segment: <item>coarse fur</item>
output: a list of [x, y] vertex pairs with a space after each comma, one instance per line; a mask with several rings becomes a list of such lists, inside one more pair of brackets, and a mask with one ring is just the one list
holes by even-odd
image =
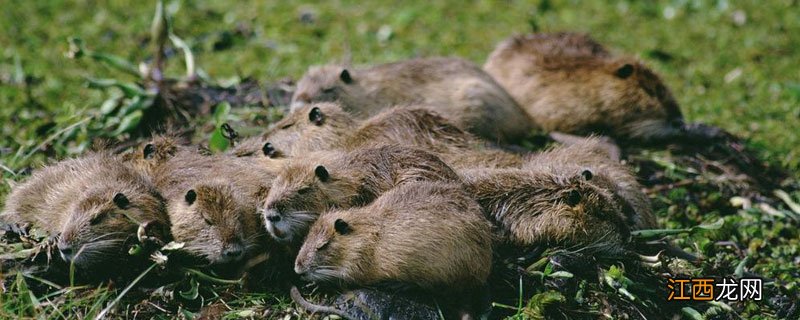
[[188, 142], [183, 138], [175, 134], [163, 134], [155, 135], [149, 140], [136, 146], [134, 149], [121, 155], [122, 161], [132, 166], [150, 177], [156, 170], [156, 168], [171, 158], [182, 152], [199, 153], [199, 148], [190, 146]]
[[505, 241], [516, 245], [527, 246], [538, 244], [558, 245], [601, 253], [614, 254], [621, 252], [629, 240], [630, 230], [651, 228], [655, 227], [656, 222], [647, 199], [636, 180], [625, 167], [609, 159], [597, 145], [597, 139], [588, 139], [585, 143], [558, 147], [531, 157], [523, 169], [487, 169], [481, 168], [459, 171], [468, 191], [483, 207], [488, 218], [497, 224]]
[[363, 68], [350, 68], [340, 65], [312, 66], [299, 82], [292, 100], [292, 112], [312, 102], [339, 102], [345, 110], [362, 119], [374, 115], [387, 108], [400, 105], [421, 104], [439, 113], [461, 127], [489, 141], [501, 143], [517, 142], [529, 135], [534, 128], [534, 123], [510, 95], [487, 74], [477, 66], [463, 59], [438, 57], [413, 59]]
[[97, 152], [78, 158], [64, 160], [37, 170], [24, 182], [14, 188], [7, 198], [0, 220], [5, 223], [28, 224], [58, 237], [57, 245], [63, 260], [74, 265], [81, 273], [93, 274], [109, 263], [118, 263], [134, 259], [127, 253], [131, 245], [137, 244], [137, 233], [142, 227], [146, 234], [163, 242], [170, 241], [169, 224], [164, 200], [150, 180], [109, 153]]
[[[294, 124], [285, 130], [273, 129], [266, 139], [277, 157], [288, 155], [303, 155], [309, 152], [335, 149], [348, 150], [385, 145], [402, 145], [429, 150], [437, 155], [454, 168], [475, 166], [506, 167], [520, 166], [523, 162], [520, 156], [497, 148], [479, 139], [432, 111], [418, 106], [406, 106], [389, 108], [359, 123], [335, 104], [322, 103], [307, 105], [289, 115], [286, 122]], [[280, 143], [292, 135], [293, 144]], [[317, 122], [310, 119], [322, 119]]]
[[168, 202], [168, 211], [172, 224], [172, 232], [176, 241], [186, 243], [182, 250], [191, 256], [211, 265], [225, 264], [240, 261], [253, 255], [263, 248], [266, 237], [257, 207], [265, 198], [276, 173], [269, 168], [257, 165], [252, 159], [231, 157], [223, 155], [207, 156], [192, 154], [182, 154], [166, 161], [156, 173], [156, 186], [161, 190]]
[[311, 224], [322, 212], [332, 209], [342, 209], [367, 205], [384, 192], [399, 185], [415, 181], [459, 181], [456, 173], [436, 156], [426, 151], [400, 146], [384, 146], [375, 148], [364, 148], [349, 152], [337, 151], [330, 151], [311, 153], [304, 157], [293, 158], [275, 179], [264, 204], [264, 219], [267, 230], [278, 241], [297, 244], [302, 238]]
[[332, 282], [348, 287], [359, 287], [389, 284], [421, 289], [433, 293], [446, 300], [462, 300], [460, 306], [468, 305], [475, 309], [475, 301], [466, 296], [473, 295], [484, 286], [491, 270], [492, 252], [492, 242], [491, 226], [482, 216], [480, 206], [465, 193], [459, 183], [417, 181], [398, 186], [388, 191], [366, 207], [325, 212], [311, 228], [295, 262], [295, 271], [305, 279], [317, 282]]
[[634, 229], [646, 229], [655, 228], [657, 224], [649, 199], [643, 191], [644, 187], [638, 182], [636, 177], [629, 168], [610, 156], [603, 140], [597, 137], [588, 137], [569, 145], [556, 147], [544, 152], [534, 154], [527, 158], [522, 168], [532, 172], [553, 172], [559, 174], [571, 174], [577, 169], [590, 170], [593, 174], [592, 183], [606, 189], [611, 190], [617, 199], [624, 202], [623, 207], [634, 210], [629, 215], [627, 223]]
[[638, 60], [632, 58], [612, 56], [605, 48], [587, 35], [571, 33], [555, 33], [514, 36], [500, 43], [487, 60], [484, 69], [495, 78], [526, 111], [543, 130], [586, 135], [593, 133], [609, 135], [619, 140], [656, 141], [673, 138], [684, 134], [685, 128], [681, 111], [670, 91], [653, 71]]

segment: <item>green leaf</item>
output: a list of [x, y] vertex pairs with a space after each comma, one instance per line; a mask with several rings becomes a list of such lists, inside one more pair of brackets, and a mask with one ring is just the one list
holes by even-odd
[[222, 131], [219, 127], [215, 129], [209, 141], [209, 149], [214, 152], [222, 152], [226, 150], [229, 146], [230, 142], [222, 135]]
[[220, 127], [224, 123], [228, 121], [228, 117], [230, 113], [231, 107], [228, 102], [222, 102], [216, 106], [213, 116], [214, 121], [216, 127]]
[[195, 300], [199, 295], [199, 283], [193, 278], [191, 278], [189, 282], [190, 288], [184, 291], [179, 291], [180, 296], [185, 299], [188, 300]]
[[742, 278], [744, 274], [744, 269], [746, 265], [746, 264], [749, 260], [749, 256], [747, 256], [738, 263], [736, 269], [735, 267], [734, 276], [738, 278]]
[[721, 228], [724, 224], [724, 220], [725, 219], [721, 218], [712, 223], [706, 224], [701, 224], [690, 228], [678, 229], [654, 229], [636, 230], [631, 232], [631, 235], [638, 238], [650, 238], [687, 233], [692, 232], [699, 229], [704, 230], [716, 230]]
[[546, 307], [550, 305], [558, 303], [562, 303], [566, 301], [565, 297], [560, 293], [554, 290], [551, 290], [534, 295], [529, 301], [523, 311], [524, 315], [532, 319], [544, 319], [544, 312]]
[[573, 274], [567, 271], [556, 271], [558, 272], [554, 272], [548, 275], [547, 276], [551, 278], [573, 278], [574, 276]]
[[140, 76], [138, 69], [135, 64], [121, 57], [109, 54], [92, 51], [89, 51], [88, 54], [91, 58], [95, 60], [105, 64], [113, 68], [124, 72], [137, 77], [141, 77]]
[[690, 319], [699, 320], [704, 320], [704, 317], [699, 312], [694, 309], [690, 307], [685, 307], [681, 309], [683, 315]]
[[143, 112], [141, 110], [137, 110], [126, 116], [121, 120], [119, 125], [116, 130], [112, 134], [112, 136], [116, 136], [126, 132], [128, 132], [135, 128], [140, 122], [143, 116]]

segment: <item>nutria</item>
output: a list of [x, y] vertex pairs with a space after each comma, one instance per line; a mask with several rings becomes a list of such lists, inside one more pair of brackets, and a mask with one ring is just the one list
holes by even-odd
[[341, 284], [350, 287], [382, 285], [404, 286], [436, 294], [444, 302], [467, 314], [480, 310], [474, 296], [467, 296], [482, 291], [491, 270], [493, 237], [491, 233], [491, 225], [483, 218], [480, 206], [466, 194], [459, 183], [417, 181], [398, 186], [384, 193], [368, 206], [327, 212], [323, 213], [311, 228], [295, 262], [295, 272], [305, 279], [316, 282]]
[[472, 133], [493, 142], [506, 143], [519, 141], [528, 136], [534, 128], [534, 123], [514, 99], [485, 72], [472, 63], [458, 58], [447, 58], [440, 57], [414, 59], [362, 68], [349, 68], [339, 65], [313, 66], [298, 83], [292, 101], [292, 112], [311, 102], [338, 101], [345, 110], [360, 118], [365, 118], [376, 114], [385, 108], [401, 105], [421, 104], [426, 105]]
[[575, 170], [574, 168], [581, 167], [597, 174], [591, 179], [592, 183], [608, 190], [612, 190], [618, 200], [624, 202], [624, 207], [633, 209], [630, 224], [636, 229], [646, 229], [656, 227], [656, 221], [648, 197], [644, 194], [642, 185], [638, 182], [636, 177], [627, 166], [621, 164], [613, 154], [609, 154], [605, 141], [595, 137], [589, 137], [565, 146], [556, 147], [544, 152], [534, 154], [527, 158], [522, 168], [534, 172], [549, 172], [559, 174], [569, 174]]
[[[660, 77], [641, 62], [633, 58], [613, 56], [601, 45], [587, 35], [571, 33], [553, 33], [515, 36], [500, 43], [487, 60], [483, 68], [499, 82], [543, 130], [585, 135], [592, 133], [604, 134], [620, 140], [633, 140], [645, 142], [671, 139], [686, 136], [690, 127], [684, 125], [683, 116], [675, 99]], [[715, 135], [708, 130], [698, 135]]]
[[94, 274], [110, 263], [116, 264], [134, 259], [127, 253], [132, 245], [149, 245], [145, 243], [137, 243], [137, 234], [142, 228], [147, 238], [162, 244], [170, 240], [169, 223], [164, 200], [147, 178], [109, 153], [97, 152], [78, 158], [64, 160], [37, 170], [24, 182], [14, 188], [7, 198], [0, 220], [5, 223], [27, 224], [58, 236], [58, 249], [63, 260], [74, 265], [78, 271]]
[[291, 159], [288, 165], [276, 177], [264, 204], [264, 219], [267, 230], [278, 241], [297, 244], [301, 240], [307, 229], [320, 213], [332, 208], [347, 208], [369, 204], [382, 193], [398, 185], [414, 181], [458, 181], [458, 175], [436, 156], [424, 150], [400, 146], [383, 146], [375, 148], [364, 148], [348, 152], [338, 151], [317, 152]]
[[265, 197], [276, 173], [267, 168], [256, 165], [248, 159], [230, 157], [222, 155], [208, 156], [185, 153], [170, 159], [160, 166], [154, 175], [156, 185], [168, 201], [168, 213], [172, 222], [172, 233], [176, 241], [186, 243], [182, 250], [191, 256], [211, 265], [217, 265], [240, 261], [256, 253], [266, 237], [257, 207]]
[[584, 149], [592, 143], [588, 142], [585, 146], [577, 145], [556, 148], [533, 157], [523, 169], [472, 169], [460, 171], [468, 192], [482, 205], [488, 218], [497, 224], [505, 241], [514, 245], [527, 246], [541, 243], [580, 247], [597, 252], [614, 254], [620, 252], [629, 239], [630, 230], [655, 227], [655, 219], [651, 211], [647, 197], [641, 192], [641, 187], [623, 166], [605, 158], [603, 154]]
[[292, 123], [287, 129], [281, 130], [280, 121], [264, 138], [264, 150], [276, 158], [315, 151], [335, 149], [352, 150], [360, 148], [394, 144], [426, 149], [435, 153], [453, 167], [464, 167], [479, 166], [502, 167], [519, 166], [523, 162], [520, 156], [494, 147], [460, 128], [434, 112], [418, 106], [409, 106], [389, 108], [359, 123], [337, 105], [328, 103], [319, 103], [304, 106], [287, 116], [282, 122]]

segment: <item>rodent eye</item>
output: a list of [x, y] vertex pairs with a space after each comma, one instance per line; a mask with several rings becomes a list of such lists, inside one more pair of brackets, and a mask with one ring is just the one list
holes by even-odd
[[316, 249], [319, 251], [324, 250], [328, 248], [330, 243], [330, 241], [326, 241]]
[[213, 225], [212, 221], [209, 219], [207, 215], [203, 214], [202, 217], [205, 222], [209, 225]]
[[281, 129], [287, 129], [293, 126], [294, 124], [295, 123], [290, 123], [285, 125], [281, 127], [279, 128]]
[[326, 88], [322, 89], [322, 91], [324, 94], [328, 94], [332, 93], [337, 89], [334, 87], [330, 87], [332, 88]]
[[309, 194], [312, 190], [312, 188], [310, 187], [305, 187], [300, 189], [296, 192], [300, 195], [305, 195]]

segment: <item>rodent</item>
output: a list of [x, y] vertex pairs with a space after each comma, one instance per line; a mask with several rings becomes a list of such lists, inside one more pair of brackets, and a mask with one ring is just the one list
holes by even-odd
[[641, 62], [633, 58], [613, 56], [603, 46], [587, 35], [574, 33], [545, 33], [513, 36], [500, 43], [487, 59], [483, 69], [497, 80], [524, 109], [539, 127], [545, 130], [584, 135], [592, 133], [604, 134], [623, 141], [653, 142], [685, 135], [687, 130], [678, 103], [659, 76]]
[[612, 191], [617, 199], [624, 202], [624, 206], [633, 209], [630, 219], [627, 223], [635, 229], [642, 229], [655, 228], [657, 224], [651, 205], [647, 196], [643, 191], [643, 187], [628, 167], [620, 163], [614, 155], [608, 153], [606, 142], [597, 137], [588, 137], [568, 145], [556, 147], [544, 152], [533, 154], [526, 159], [523, 169], [534, 172], [546, 172], [565, 173], [572, 172], [573, 168], [582, 167], [596, 173], [591, 180], [593, 184]]
[[301, 241], [307, 230], [320, 213], [333, 208], [346, 208], [367, 205], [384, 192], [399, 185], [415, 181], [460, 181], [456, 172], [432, 153], [422, 150], [402, 146], [388, 145], [375, 148], [363, 148], [348, 152], [340, 151], [329, 151], [310, 153], [303, 157], [292, 158], [277, 176], [274, 181], [264, 203], [264, 222], [268, 231], [273, 238], [283, 243], [296, 244]]
[[199, 152], [199, 148], [190, 146], [186, 140], [176, 134], [170, 133], [160, 134], [152, 136], [149, 140], [138, 145], [132, 150], [122, 154], [121, 157], [122, 161], [132, 166], [147, 175], [152, 175], [158, 166], [163, 164], [164, 162], [182, 152]]
[[[392, 144], [421, 148], [432, 151], [453, 167], [481, 166], [502, 167], [520, 166], [523, 162], [520, 156], [497, 148], [481, 140], [457, 126], [435, 112], [418, 106], [408, 106], [388, 108], [369, 118], [359, 122], [341, 109], [338, 105], [329, 103], [317, 103], [304, 106], [289, 115], [264, 136], [264, 143], [269, 143], [275, 158], [321, 150], [339, 149], [348, 150]], [[283, 130], [281, 124], [284, 121], [293, 125]]]
[[362, 68], [349, 68], [339, 65], [312, 66], [299, 82], [292, 98], [292, 112], [309, 103], [338, 101], [346, 111], [360, 118], [372, 116], [389, 107], [416, 104], [425, 105], [467, 130], [492, 142], [505, 143], [517, 142], [528, 136], [535, 127], [534, 123], [517, 103], [492, 77], [471, 62], [457, 58], [436, 57], [414, 59]]
[[168, 213], [172, 222], [172, 231], [175, 241], [186, 243], [182, 249], [191, 257], [213, 266], [235, 263], [251, 256], [264, 246], [265, 233], [257, 207], [266, 196], [275, 174], [271, 169], [259, 166], [249, 159], [219, 155], [209, 156], [187, 153], [168, 159], [155, 173], [155, 184], [164, 195], [168, 204]]
[[463, 189], [459, 183], [418, 181], [398, 186], [384, 193], [373, 202], [365, 207], [329, 211], [322, 214], [311, 228], [295, 261], [295, 272], [305, 279], [316, 282], [341, 284], [345, 286], [364, 287], [379, 285], [398, 285], [435, 294], [460, 314], [473, 314], [479, 309], [475, 294], [483, 289], [491, 270], [493, 237], [490, 224], [482, 215], [481, 208]]
[[[0, 220], [5, 223], [28, 224], [58, 236], [57, 247], [63, 260], [74, 265], [79, 272], [90, 276], [103, 273], [105, 266], [137, 260], [127, 253], [131, 246], [137, 244], [147, 246], [151, 240], [157, 244], [162, 244], [172, 240], [169, 231], [170, 223], [167, 215], [165, 201], [148, 178], [116, 157], [106, 152], [96, 152], [77, 158], [64, 160], [37, 170], [24, 182], [12, 189], [6, 201]], [[139, 231], [145, 231], [142, 235], [147, 243], [136, 242]]]
[[568, 247], [579, 247], [599, 253], [615, 254], [622, 252], [632, 229], [653, 228], [656, 223], [647, 198], [633, 176], [622, 166], [580, 145], [574, 145], [543, 152], [531, 158], [529, 163], [522, 169], [471, 169], [459, 171], [467, 190], [483, 207], [488, 219], [496, 224], [504, 241], [513, 245], [528, 246], [539, 244], [562, 245]]

